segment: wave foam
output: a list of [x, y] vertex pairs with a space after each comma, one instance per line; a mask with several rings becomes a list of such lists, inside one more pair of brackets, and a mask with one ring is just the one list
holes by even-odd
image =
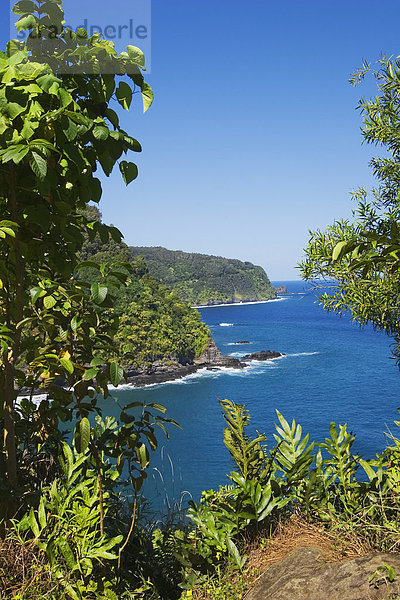
[[316, 352], [318, 351], [314, 352], [309, 352], [291, 353], [287, 354], [287, 356], [293, 357], [306, 356], [310, 356], [320, 354], [320, 352]]
[[277, 302], [291, 299], [288, 297], [281, 297], [277, 298], [260, 301], [241, 302], [229, 303], [224, 303], [212, 305], [195, 305], [190, 308], [202, 309], [209, 308], [213, 308], [235, 306], [240, 306], [258, 304], [263, 304], [271, 302]]

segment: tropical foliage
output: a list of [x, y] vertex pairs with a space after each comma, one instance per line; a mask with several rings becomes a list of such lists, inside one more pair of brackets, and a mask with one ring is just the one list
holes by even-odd
[[264, 300], [276, 297], [275, 290], [271, 284], [263, 268], [248, 262], [201, 254], [169, 250], [159, 247], [131, 247], [133, 256], [143, 255], [148, 265], [150, 275], [159, 282], [165, 285], [172, 290], [183, 300], [193, 305], [199, 305], [216, 302], [236, 302], [248, 300]]
[[[371, 161], [372, 172], [379, 182], [369, 195], [363, 187], [352, 194], [357, 204], [353, 222], [337, 221], [324, 232], [319, 231], [311, 232], [311, 237], [305, 252], [305, 260], [299, 265], [303, 279], [320, 281], [325, 280], [331, 283], [331, 289], [321, 294], [320, 299], [324, 308], [342, 314], [348, 309], [353, 318], [361, 324], [369, 323], [395, 337], [396, 345], [395, 353], [399, 358], [400, 327], [400, 283], [398, 265], [400, 254], [400, 214], [399, 210], [400, 190], [399, 158], [400, 154], [399, 129], [400, 59], [393, 60], [383, 58], [372, 72], [376, 79], [379, 94], [376, 98], [360, 101], [359, 105], [364, 121], [362, 132], [365, 141], [381, 147], [387, 154]], [[371, 69], [366, 63], [352, 80], [353, 84], [359, 82]]]
[[[229, 598], [241, 598], [244, 591], [242, 579], [237, 574], [246, 568], [246, 548], [253, 539], [269, 539], [280, 521], [284, 521], [294, 514], [301, 514], [309, 520], [319, 523], [326, 531], [335, 531], [337, 539], [356, 538], [363, 540], [370, 547], [387, 551], [397, 546], [400, 525], [398, 508], [400, 440], [391, 435], [388, 447], [373, 460], [365, 460], [351, 452], [355, 436], [347, 431], [347, 427], [331, 423], [328, 437], [321, 443], [309, 442], [309, 435], [304, 435], [300, 425], [293, 420], [291, 424], [277, 411], [275, 446], [269, 451], [265, 444], [265, 436], [258, 434], [252, 439], [246, 432], [251, 417], [244, 406], [236, 405], [226, 400], [221, 403], [227, 427], [224, 431], [224, 442], [232, 457], [235, 469], [229, 476], [230, 483], [216, 491], [212, 490], [203, 492], [199, 503], [192, 502], [188, 514], [194, 525], [178, 549], [177, 554], [183, 566], [183, 589], [196, 590], [196, 598], [220, 599], [218, 589], [229, 590]], [[227, 578], [236, 582], [237, 593], [226, 585]]]

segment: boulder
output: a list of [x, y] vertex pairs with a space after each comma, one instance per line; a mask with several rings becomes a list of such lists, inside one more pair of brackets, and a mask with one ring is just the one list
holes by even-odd
[[[245, 595], [245, 600], [388, 600], [392, 598], [400, 598], [400, 554], [394, 553], [374, 553], [338, 562], [327, 562], [321, 549], [311, 546], [296, 549], [284, 559], [271, 565], [257, 581], [256, 585]], [[387, 571], [383, 567], [384, 563], [394, 568], [395, 576], [394, 581], [390, 583]], [[374, 581], [370, 581], [370, 577], [375, 573]]]

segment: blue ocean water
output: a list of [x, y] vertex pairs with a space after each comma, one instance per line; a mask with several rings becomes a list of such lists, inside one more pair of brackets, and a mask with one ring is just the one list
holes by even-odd
[[[251, 430], [266, 433], [269, 446], [274, 446], [273, 435], [277, 409], [290, 421], [293, 417], [314, 440], [321, 441], [328, 435], [330, 421], [348, 425], [348, 429], [356, 434], [355, 451], [368, 459], [385, 446], [384, 432], [389, 428], [396, 433], [393, 421], [398, 415], [400, 380], [399, 369], [391, 358], [391, 338], [368, 327], [361, 329], [347, 317], [340, 318], [321, 309], [312, 292], [305, 292], [307, 285], [301, 282], [274, 282], [275, 286], [284, 283], [291, 295], [266, 303], [211, 307], [200, 310], [203, 319], [210, 327], [215, 341], [223, 353], [238, 356], [261, 350], [277, 350], [286, 354], [283, 358], [266, 362], [254, 362], [245, 370], [203, 371], [178, 381], [136, 389], [117, 389], [113, 394], [121, 405], [137, 400], [160, 403], [167, 407], [167, 415], [180, 423], [182, 429], [171, 427], [169, 441], [159, 432], [160, 449], [152, 459], [145, 495], [153, 502], [154, 507], [161, 510], [183, 496], [185, 502], [191, 497], [198, 499], [201, 491], [227, 483], [225, 476], [231, 469], [230, 457], [222, 442], [223, 419], [218, 400], [226, 398], [247, 405], [252, 418]], [[109, 399], [103, 406], [104, 414], [116, 411]], [[241, 346], [233, 343], [248, 339], [251, 343]]]

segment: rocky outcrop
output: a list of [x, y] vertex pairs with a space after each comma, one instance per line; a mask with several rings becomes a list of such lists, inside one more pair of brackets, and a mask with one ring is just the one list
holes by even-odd
[[[222, 368], [229, 368], [242, 369], [247, 366], [247, 362], [253, 360], [266, 361], [284, 356], [285, 355], [277, 351], [265, 350], [246, 355], [240, 359], [230, 356], [223, 355], [218, 348], [211, 337], [202, 355], [193, 360], [186, 358], [178, 360], [172, 356], [169, 359], [159, 360], [140, 366], [130, 366], [126, 367], [128, 382], [137, 387], [179, 379], [194, 373], [200, 369], [218, 370]], [[245, 341], [237, 343], [243, 344], [250, 342]]]
[[261, 350], [263, 351], [256, 352], [243, 356], [242, 360], [244, 361], [253, 360], [264, 361], [273, 359], [278, 358], [284, 356], [284, 354], [274, 350], [273, 351], [269, 350], [265, 351], [266, 350]]
[[285, 285], [280, 285], [282, 286], [275, 287], [275, 291], [277, 295], [283, 295], [287, 294], [287, 289]]
[[235, 345], [239, 345], [250, 344], [250, 341], [246, 340], [244, 341], [240, 341], [234, 342]]
[[222, 368], [234, 368], [241, 369], [246, 366], [243, 362], [236, 358], [223, 355], [217, 347], [213, 339], [210, 339], [206, 348], [202, 355], [193, 360], [186, 358], [178, 360], [172, 356], [167, 360], [157, 360], [146, 365], [136, 366], [129, 366], [126, 368], [128, 383], [132, 384], [136, 387], [142, 387], [146, 385], [160, 383], [180, 379], [186, 376], [194, 373], [198, 370], [203, 368], [215, 370]]
[[[245, 600], [382, 600], [387, 600], [391, 598], [398, 598], [400, 593], [400, 554], [392, 553], [375, 553], [338, 562], [327, 562], [321, 549], [310, 546], [297, 549], [283, 560], [270, 566], [258, 580], [256, 584], [245, 596]], [[395, 579], [391, 582], [384, 564], [394, 567]]]

